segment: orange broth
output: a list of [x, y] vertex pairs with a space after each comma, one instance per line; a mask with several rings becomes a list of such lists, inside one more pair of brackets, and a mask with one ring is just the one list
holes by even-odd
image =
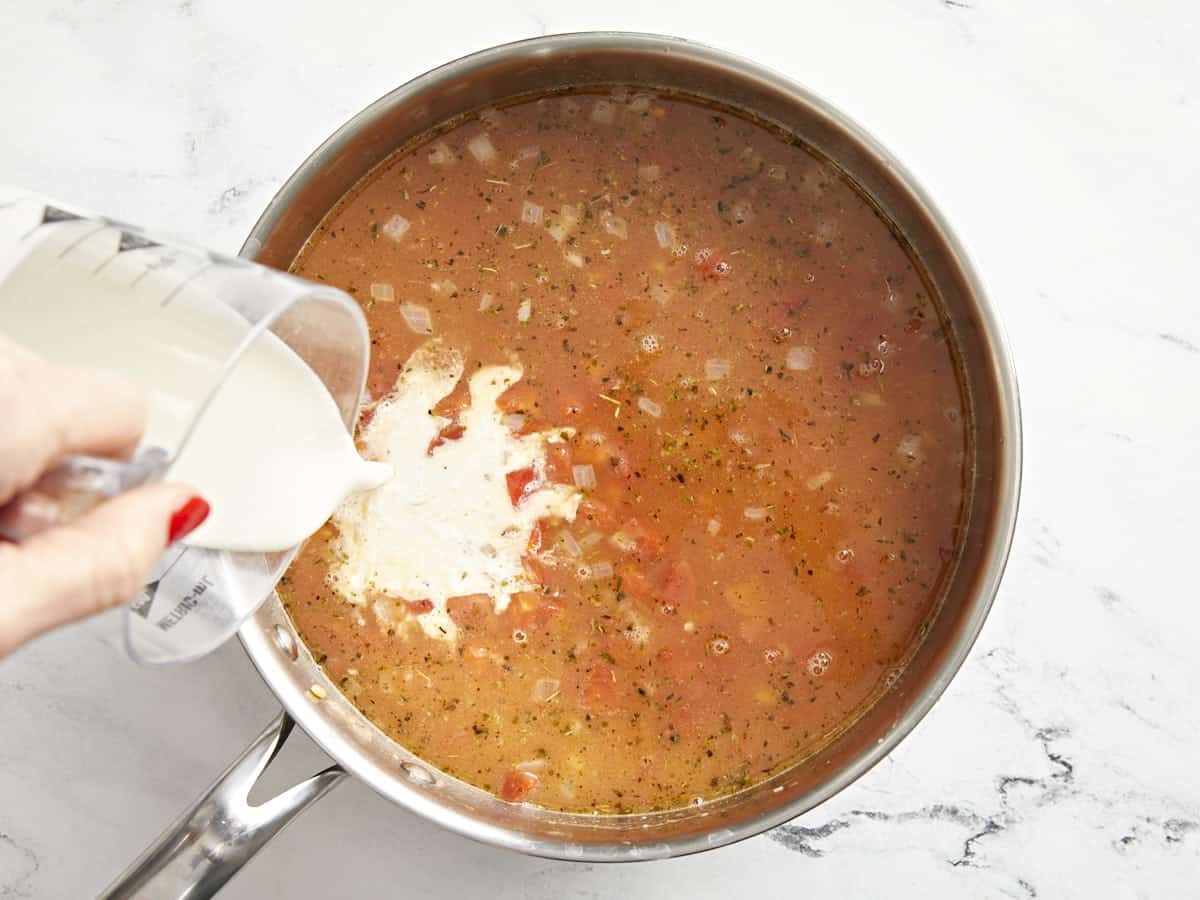
[[[329, 584], [335, 525], [309, 540], [280, 590], [303, 639], [340, 689], [384, 732], [441, 770], [506, 799], [579, 812], [636, 813], [702, 802], [748, 787], [810, 755], [860, 715], [910, 657], [936, 609], [940, 585], [956, 553], [969, 425], [950, 342], [918, 266], [879, 213], [835, 166], [765, 125], [690, 100], [619, 90], [609, 93], [546, 96], [468, 117], [408, 145], [363, 179], [326, 217], [291, 267], [296, 274], [338, 286], [359, 298], [373, 332], [369, 396], [386, 398], [408, 356], [429, 338], [411, 329], [401, 307], [427, 308], [436, 338], [463, 354], [468, 369], [518, 360], [525, 376], [500, 399], [518, 429], [564, 428], [569, 437], [547, 453], [544, 478], [573, 485], [576, 466], [592, 466], [576, 518], [540, 521], [525, 561], [537, 589], [520, 592], [501, 614], [475, 596], [448, 604], [459, 632], [453, 641], [430, 637], [412, 623], [426, 611], [421, 597], [396, 598], [389, 617], [348, 603]], [[458, 390], [434, 411], [452, 418], [465, 399]], [[523, 474], [503, 473], [521, 503]]]

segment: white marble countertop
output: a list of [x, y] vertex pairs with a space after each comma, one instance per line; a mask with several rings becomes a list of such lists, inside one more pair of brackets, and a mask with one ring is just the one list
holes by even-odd
[[[231, 883], [223, 897], [588, 897], [799, 896], [826, 891], [861, 897], [1194, 897], [1200, 872], [1200, 652], [1200, 613], [1192, 566], [1198, 527], [1200, 308], [1194, 268], [1200, 215], [1200, 18], [1191, 4], [1080, 0], [859, 0], [850, 4], [615, 0], [576, 8], [537, 0], [421, 6], [402, 2], [264, 4], [210, 0], [8, 0], [0, 5], [0, 178], [232, 252], [282, 180], [338, 124], [380, 94], [431, 66], [476, 48], [545, 32], [607, 27], [683, 34], [750, 56], [806, 83], [865, 124], [922, 178], [972, 250], [1011, 334], [1022, 384], [1027, 446], [1021, 521], [1005, 585], [977, 647], [941, 703], [891, 757], [850, 789], [804, 818], [743, 844], [684, 860], [603, 867], [540, 861], [476, 845], [424, 823], [350, 782], [301, 818]], [[0, 663], [0, 898], [89, 896], [127, 863], [273, 716], [277, 707], [237, 644], [194, 666], [144, 671], [123, 658], [112, 616], [56, 633]], [[322, 755], [303, 743], [280, 760], [284, 774], [311, 771]]]

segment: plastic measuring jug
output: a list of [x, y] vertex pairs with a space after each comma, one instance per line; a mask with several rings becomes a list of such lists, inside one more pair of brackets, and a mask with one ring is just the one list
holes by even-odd
[[213, 506], [208, 521], [159, 559], [147, 585], [125, 610], [126, 643], [133, 658], [146, 663], [178, 662], [204, 655], [227, 639], [270, 593], [302, 541], [320, 526], [347, 495], [377, 486], [391, 474], [388, 466], [360, 459], [352, 437], [369, 359], [369, 339], [362, 311], [345, 293], [248, 262], [150, 235], [121, 222], [81, 213], [22, 190], [0, 187], [0, 331], [52, 362], [108, 369], [144, 387], [150, 402], [143, 444], [131, 461], [72, 457], [0, 513], [0, 536], [18, 540], [40, 527], [78, 515], [103, 498], [146, 482], [167, 478], [192, 484]]

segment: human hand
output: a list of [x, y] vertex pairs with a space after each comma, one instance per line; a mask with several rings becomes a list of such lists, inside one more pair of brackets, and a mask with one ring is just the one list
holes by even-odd
[[[208, 504], [186, 485], [162, 483], [136, 488], [104, 502], [73, 521], [44, 531], [18, 545], [0, 541], [0, 658], [44, 631], [114, 606], [132, 598], [143, 585], [154, 561], [169, 544], [198, 527], [208, 514]], [[50, 365], [0, 334], [0, 509], [70, 454], [122, 457], [133, 452], [142, 434], [146, 415], [145, 397], [135, 386], [103, 372]]]

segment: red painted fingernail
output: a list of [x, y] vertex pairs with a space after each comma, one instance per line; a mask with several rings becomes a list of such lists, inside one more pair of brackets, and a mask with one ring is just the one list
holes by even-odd
[[193, 496], [172, 515], [169, 526], [168, 537], [168, 542], [173, 543], [188, 535], [203, 523], [209, 515], [210, 509], [209, 502], [198, 496]]

